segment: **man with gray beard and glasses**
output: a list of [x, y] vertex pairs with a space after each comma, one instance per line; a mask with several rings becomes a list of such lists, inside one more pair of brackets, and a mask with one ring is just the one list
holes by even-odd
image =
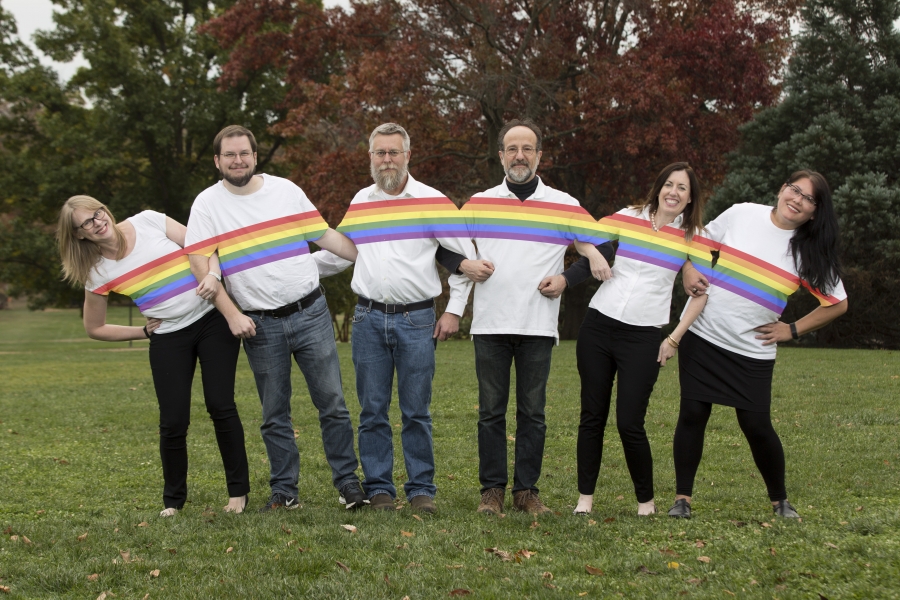
[[[370, 172], [375, 184], [356, 193], [338, 230], [356, 242], [359, 253], [350, 288], [359, 296], [353, 320], [352, 354], [361, 409], [358, 444], [365, 478], [363, 485], [374, 510], [394, 510], [397, 492], [392, 478], [393, 464], [392, 428], [388, 416], [395, 368], [402, 421], [401, 437], [407, 477], [403, 490], [414, 512], [435, 513], [435, 472], [430, 405], [436, 343], [456, 333], [465, 308], [472, 281], [481, 282], [490, 276], [494, 267], [487, 261], [475, 261], [475, 248], [465, 232], [457, 207], [444, 194], [415, 180], [409, 173], [410, 139], [403, 126], [388, 122], [374, 129], [369, 138]], [[443, 315], [436, 321], [434, 298], [443, 290], [436, 267], [436, 256], [450, 272], [450, 300]], [[326, 252], [313, 253], [322, 276], [332, 274], [350, 265]]]

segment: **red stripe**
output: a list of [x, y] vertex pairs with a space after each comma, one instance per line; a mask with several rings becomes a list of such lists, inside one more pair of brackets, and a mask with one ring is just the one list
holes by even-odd
[[317, 210], [313, 210], [304, 213], [300, 213], [262, 222], [243, 228], [211, 237], [207, 239], [188, 246], [183, 249], [189, 254], [195, 250], [208, 246], [214, 243], [218, 244], [226, 240], [246, 234], [255, 232], [279, 225], [304, 220], [318, 218], [323, 219]]
[[516, 198], [511, 199], [507, 198], [498, 198], [472, 197], [464, 207], [474, 203], [474, 205], [486, 205], [505, 206], [521, 208], [533, 208], [545, 210], [553, 210], [581, 215], [585, 214], [590, 215], [581, 205], [574, 206], [536, 200], [530, 200], [520, 201]]
[[393, 200], [377, 201], [354, 204], [348, 208], [347, 214], [355, 211], [396, 208], [411, 206], [420, 206], [424, 204], [448, 204], [456, 208], [456, 206], [448, 197], [436, 197], [432, 198], [414, 198]]
[[94, 293], [101, 294], [105, 294], [121, 283], [133, 279], [142, 274], [156, 267], [178, 258], [186, 253], [186, 249], [181, 249], [156, 259], [121, 276], [93, 290]]

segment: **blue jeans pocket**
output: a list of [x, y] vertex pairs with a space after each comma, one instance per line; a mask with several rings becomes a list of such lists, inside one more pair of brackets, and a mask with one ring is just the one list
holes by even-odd
[[429, 308], [406, 313], [405, 312], [404, 317], [408, 324], [414, 327], [419, 328], [434, 327], [436, 321], [434, 308]]
[[366, 319], [368, 315], [368, 309], [364, 307], [356, 305], [355, 309], [354, 314], [352, 318], [352, 323], [355, 324], [359, 323]]

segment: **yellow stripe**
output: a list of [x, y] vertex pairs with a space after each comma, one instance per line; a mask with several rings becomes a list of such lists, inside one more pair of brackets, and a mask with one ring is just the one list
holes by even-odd
[[749, 269], [733, 262], [728, 260], [727, 256], [720, 256], [719, 263], [724, 267], [747, 276], [751, 279], [788, 295], [793, 293], [797, 290], [798, 285], [789, 286], [782, 283], [778, 280], [769, 277], [761, 276], [759, 271]]
[[254, 237], [239, 243], [225, 244], [219, 247], [220, 256], [224, 258], [233, 253], [277, 240], [301, 235], [305, 238], [309, 232], [313, 232], [324, 231], [328, 225], [317, 224], [319, 225], [298, 228], [274, 233], [258, 237]]

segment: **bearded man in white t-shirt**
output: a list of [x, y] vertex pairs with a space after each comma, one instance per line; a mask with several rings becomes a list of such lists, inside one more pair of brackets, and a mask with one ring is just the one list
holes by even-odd
[[[352, 353], [360, 404], [359, 451], [365, 477], [364, 484], [372, 509], [394, 511], [397, 492], [392, 476], [394, 463], [391, 425], [388, 414], [392, 398], [393, 378], [396, 369], [402, 423], [401, 438], [407, 478], [403, 489], [413, 512], [435, 513], [435, 469], [430, 408], [437, 340], [444, 340], [456, 333], [472, 285], [467, 278], [477, 282], [486, 280], [494, 270], [490, 262], [474, 260], [475, 250], [456, 206], [444, 194], [414, 179], [409, 172], [410, 138], [405, 129], [396, 123], [384, 123], [373, 130], [369, 139], [370, 171], [374, 184], [356, 193], [338, 230], [353, 239], [359, 251], [350, 288], [359, 296], [353, 319]], [[450, 273], [450, 300], [441, 318], [436, 320], [434, 299], [443, 289], [436, 267], [436, 258]], [[324, 251], [314, 254], [321, 277], [336, 273], [350, 265]]]
[[311, 241], [345, 259], [355, 260], [358, 252], [349, 238], [330, 229], [301, 189], [289, 180], [255, 172], [258, 147], [251, 131], [234, 124], [222, 130], [214, 140], [215, 164], [224, 179], [200, 193], [192, 206], [185, 248], [190, 255], [191, 270], [199, 281], [208, 274], [207, 257], [217, 251], [228, 292], [243, 312], [239, 311], [224, 292], [218, 295], [215, 302], [236, 337], [242, 338], [261, 401], [263, 416], [261, 431], [270, 464], [270, 499], [259, 512], [298, 507], [299, 455], [291, 419], [291, 358], [296, 361], [306, 380], [312, 402], [317, 407], [326, 458], [332, 470], [332, 481], [347, 509], [358, 508], [368, 503], [355, 471], [358, 465], [350, 416], [343, 397], [339, 362], [328, 308], [319, 284], [318, 270], [308, 251]]

